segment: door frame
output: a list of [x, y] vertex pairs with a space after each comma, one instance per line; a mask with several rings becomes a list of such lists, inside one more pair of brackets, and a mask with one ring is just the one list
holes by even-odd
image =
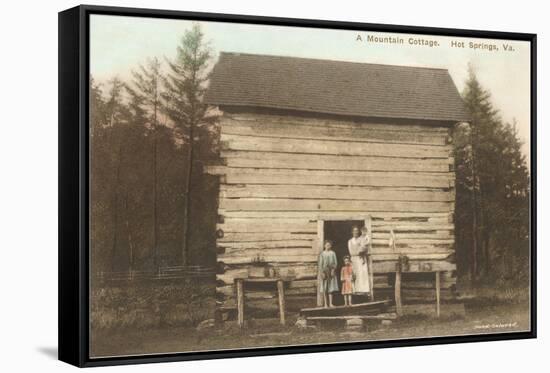
[[[324, 225], [325, 221], [356, 221], [360, 220], [364, 221], [364, 225], [368, 228], [370, 242], [372, 242], [372, 216], [369, 214], [360, 214], [340, 215], [336, 216], [328, 214], [322, 214], [317, 217], [317, 238], [316, 242], [317, 246], [318, 254], [322, 252], [324, 244]], [[317, 283], [317, 306], [323, 306], [323, 298], [319, 290], [321, 274], [318, 266]], [[369, 260], [369, 266], [371, 281], [371, 298], [373, 297], [372, 264]]]

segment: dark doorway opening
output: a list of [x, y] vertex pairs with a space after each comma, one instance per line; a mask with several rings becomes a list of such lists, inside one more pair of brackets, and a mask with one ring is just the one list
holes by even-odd
[[[364, 220], [352, 220], [332, 221], [324, 220], [324, 239], [329, 240], [333, 242], [333, 249], [336, 254], [338, 263], [337, 272], [338, 281], [340, 290], [341, 290], [340, 274], [343, 263], [344, 256], [349, 255], [348, 246], [348, 241], [352, 236], [352, 228], [355, 226], [361, 227], [365, 224]], [[340, 291], [334, 294], [334, 301], [335, 305], [343, 305], [344, 301]], [[356, 297], [354, 295], [354, 302]]]

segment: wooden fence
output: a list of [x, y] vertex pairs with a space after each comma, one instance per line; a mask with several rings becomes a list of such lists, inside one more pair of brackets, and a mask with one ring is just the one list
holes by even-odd
[[100, 272], [95, 275], [96, 279], [100, 281], [111, 282], [122, 282], [146, 280], [165, 280], [188, 279], [199, 279], [215, 281], [215, 269], [212, 267], [208, 267], [197, 265], [192, 265], [188, 266], [179, 266], [159, 267], [158, 271], [136, 271], [136, 270], [116, 272]]

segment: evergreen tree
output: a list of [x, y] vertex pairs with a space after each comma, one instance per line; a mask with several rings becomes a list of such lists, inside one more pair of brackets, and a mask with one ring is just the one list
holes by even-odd
[[191, 30], [187, 31], [182, 38], [178, 47], [176, 58], [172, 61], [168, 61], [169, 71], [163, 80], [165, 89], [162, 95], [164, 102], [164, 111], [174, 125], [178, 135], [184, 145], [186, 162], [185, 183], [184, 190], [185, 202], [183, 207], [182, 258], [183, 265], [188, 263], [190, 235], [190, 221], [193, 187], [201, 183], [199, 177], [200, 171], [196, 167], [199, 163], [196, 154], [196, 144], [200, 141], [210, 143], [209, 137], [200, 139], [201, 132], [206, 135], [213, 132], [210, 128], [215, 124], [216, 118], [202, 101], [206, 88], [206, 83], [209, 76], [208, 71], [211, 54], [210, 48], [204, 40], [204, 35], [199, 24], [194, 24]]
[[462, 265], [469, 269], [470, 277], [475, 281], [481, 278], [494, 280], [517, 279], [521, 272], [525, 272], [525, 255], [528, 251], [529, 197], [529, 174], [514, 124], [504, 124], [492, 103], [490, 93], [481, 86], [471, 66], [463, 95], [466, 107], [471, 115], [470, 126], [459, 126], [455, 132], [455, 157], [457, 165], [457, 195], [456, 218], [457, 254]]
[[90, 76], [90, 133], [93, 138], [96, 131], [99, 130], [105, 126], [106, 120], [105, 116], [106, 112], [105, 103], [103, 99], [103, 93], [100, 85], [96, 82], [92, 76]]
[[122, 221], [121, 217], [123, 188], [122, 183], [122, 176], [125, 150], [124, 145], [125, 134], [124, 127], [128, 122], [129, 115], [127, 109], [123, 101], [123, 92], [124, 84], [117, 76], [109, 81], [111, 87], [109, 91], [106, 108], [107, 127], [111, 137], [106, 141], [111, 144], [111, 149], [114, 159], [112, 160], [113, 168], [113, 173], [112, 177], [115, 182], [112, 188], [111, 212], [112, 214], [112, 244], [110, 263], [111, 271], [123, 269], [128, 261], [126, 257], [129, 252], [121, 250], [121, 225]]
[[109, 137], [106, 130], [106, 103], [103, 97], [103, 92], [101, 86], [90, 76], [90, 141], [91, 151], [90, 174], [91, 174], [90, 183], [91, 202], [90, 206], [92, 219], [91, 220], [90, 232], [92, 243], [92, 268], [96, 269], [98, 272], [106, 270], [107, 253], [106, 248], [110, 239], [109, 226], [107, 222], [110, 218], [109, 203], [107, 196], [111, 195], [110, 190], [110, 186], [107, 180], [108, 172], [111, 162], [107, 140]]
[[92, 199], [91, 208], [92, 212], [91, 227], [91, 235], [93, 247], [92, 259], [99, 271], [108, 271], [118, 269], [125, 261], [126, 254], [121, 245], [121, 227], [122, 217], [121, 213], [122, 193], [123, 152], [123, 146], [127, 133], [125, 129], [128, 123], [128, 110], [123, 101], [123, 82], [115, 77], [108, 82], [109, 88], [105, 98], [101, 88], [91, 77], [90, 86], [90, 117], [91, 177], [90, 184]]
[[113, 127], [117, 124], [122, 123], [127, 112], [123, 102], [123, 90], [125, 85], [119, 77], [114, 77], [109, 81], [110, 89], [108, 94], [108, 98], [105, 104], [106, 126]]
[[134, 124], [142, 124], [147, 127], [151, 133], [152, 143], [152, 163], [151, 167], [152, 173], [153, 217], [153, 233], [152, 242], [154, 267], [158, 270], [159, 264], [159, 227], [158, 210], [159, 206], [157, 188], [158, 190], [158, 178], [157, 174], [158, 166], [158, 138], [159, 114], [161, 103], [161, 64], [156, 57], [148, 60], [146, 66], [140, 65], [139, 70], [132, 72], [133, 78], [132, 86], [126, 84], [126, 88], [131, 98], [131, 109], [138, 120], [134, 120]]

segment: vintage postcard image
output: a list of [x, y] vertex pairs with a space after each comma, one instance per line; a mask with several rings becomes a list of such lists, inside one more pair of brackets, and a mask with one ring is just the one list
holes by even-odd
[[101, 15], [90, 15], [90, 300], [90, 357], [173, 353], [530, 331], [530, 172], [531, 47], [530, 42], [409, 34]]

